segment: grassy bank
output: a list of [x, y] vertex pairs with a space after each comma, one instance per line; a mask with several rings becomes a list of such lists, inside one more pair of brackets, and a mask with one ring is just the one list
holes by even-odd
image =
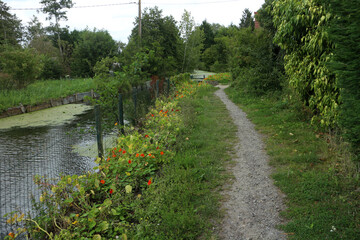
[[138, 208], [136, 215], [142, 216], [143, 220], [136, 229], [135, 239], [210, 239], [217, 234], [213, 233], [213, 228], [221, 214], [219, 210], [219, 193], [213, 191], [221, 186], [228, 177], [224, 172], [225, 162], [229, 160], [227, 153], [231, 148], [235, 138], [236, 129], [225, 107], [219, 99], [214, 96], [213, 89], [202, 89], [195, 99], [186, 100], [182, 107], [186, 125], [186, 130], [177, 141], [177, 153], [172, 164], [165, 166], [162, 170], [156, 186], [144, 195], [143, 207]]
[[315, 131], [302, 111], [291, 106], [287, 103], [277, 99], [252, 97], [230, 88], [226, 90], [230, 98], [244, 110], [260, 132], [266, 136], [267, 151], [271, 157], [271, 164], [276, 170], [273, 176], [276, 184], [287, 196], [286, 200], [288, 209], [282, 214], [289, 222], [282, 227], [290, 239], [360, 239], [360, 187], [359, 174], [355, 163], [351, 161], [345, 144], [337, 142], [332, 137], [325, 133]]
[[75, 93], [88, 91], [95, 88], [93, 79], [74, 79], [70, 80], [53, 80], [39, 81], [32, 84], [23, 89], [17, 90], [2, 90], [0, 93], [0, 112], [1, 112], [11, 107], [17, 106], [21, 103], [25, 105], [40, 103], [52, 99], [54, 99], [71, 95]]

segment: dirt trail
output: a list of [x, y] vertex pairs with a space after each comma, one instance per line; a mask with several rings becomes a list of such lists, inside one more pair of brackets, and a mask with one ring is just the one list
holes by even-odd
[[236, 153], [233, 166], [229, 169], [233, 174], [235, 178], [231, 184], [223, 193], [226, 199], [223, 205], [226, 214], [220, 229], [220, 238], [226, 240], [275, 240], [286, 239], [286, 235], [275, 227], [282, 223], [278, 213], [283, 209], [283, 196], [274, 185], [270, 177], [271, 169], [268, 164], [268, 157], [264, 149], [264, 145], [259, 134], [255, 131], [254, 126], [247, 118], [245, 113], [229, 100], [224, 91], [227, 86], [221, 86], [215, 93], [224, 103], [229, 111], [234, 122], [238, 129], [237, 136], [239, 140], [235, 147]]

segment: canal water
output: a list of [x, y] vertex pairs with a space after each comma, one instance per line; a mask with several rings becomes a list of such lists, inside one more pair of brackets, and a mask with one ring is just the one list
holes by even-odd
[[96, 136], [91, 129], [94, 125], [94, 117], [93, 110], [88, 106], [73, 104], [40, 111], [30, 115], [25, 114], [20, 116], [8, 118], [6, 120], [0, 119], [0, 240], [12, 230], [6, 223], [6, 218], [2, 216], [14, 210], [20, 210], [24, 212], [30, 211], [31, 207], [30, 195], [34, 195], [35, 199], [39, 199], [39, 191], [33, 181], [34, 175], [46, 176], [47, 178], [54, 179], [58, 178], [60, 174], [81, 174], [88, 171], [92, 171], [95, 166], [94, 160], [96, 156], [96, 151], [90, 152], [85, 150], [88, 154], [79, 154], [75, 149], [83, 149], [91, 148], [95, 143]]

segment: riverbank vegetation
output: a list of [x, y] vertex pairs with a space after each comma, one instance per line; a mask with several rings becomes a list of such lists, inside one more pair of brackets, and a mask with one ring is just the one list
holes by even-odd
[[95, 88], [94, 80], [90, 78], [88, 79], [78, 79], [58, 80], [54, 80], [38, 81], [28, 85], [27, 87], [20, 89], [16, 89], [2, 90], [0, 93], [0, 112], [1, 112], [11, 107], [18, 106], [21, 104], [26, 105], [34, 105], [54, 99], [65, 97], [72, 95], [75, 93], [87, 92]]
[[[169, 98], [158, 99], [143, 121], [140, 129], [126, 129], [127, 134], [118, 138], [118, 142], [103, 159], [97, 158], [98, 171], [80, 176], [62, 176], [60, 181], [53, 185], [43, 178], [37, 176], [36, 181], [42, 191], [39, 203], [36, 203], [37, 215], [32, 218], [20, 214], [12, 216], [8, 221], [14, 223], [23, 221], [27, 227], [11, 234], [7, 238], [15, 237], [26, 231], [32, 239], [146, 239], [150, 238], [163, 239], [184, 239], [201, 237], [208, 238], [214, 234], [209, 219], [216, 220], [221, 216], [218, 206], [219, 193], [212, 191], [224, 182], [227, 176], [224, 172], [224, 162], [230, 158], [225, 152], [230, 150], [232, 145], [230, 140], [234, 138], [233, 126], [229, 114], [222, 114], [225, 109], [221, 102], [212, 95], [213, 88], [207, 85], [186, 82], [177, 86], [177, 91]], [[209, 156], [209, 151], [214, 152]]]

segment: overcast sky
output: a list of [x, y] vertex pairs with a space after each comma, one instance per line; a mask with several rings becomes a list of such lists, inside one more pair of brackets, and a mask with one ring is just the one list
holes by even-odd
[[[81, 30], [87, 27], [92, 30], [93, 28], [108, 30], [115, 40], [127, 43], [129, 36], [134, 25], [135, 18], [138, 14], [138, 0], [73, 0], [74, 7], [67, 12], [68, 21], [60, 23], [62, 27], [68, 25], [72, 31], [74, 29]], [[142, 0], [142, 8], [158, 6], [163, 12], [163, 16], [172, 15], [176, 21], [180, 21], [184, 10], [190, 11], [197, 24], [201, 24], [202, 21], [206, 19], [210, 23], [218, 23], [222, 25], [227, 26], [231, 24], [239, 24], [242, 13], [245, 8], [249, 9], [253, 12], [257, 11], [266, 0]], [[45, 18], [46, 16], [34, 10], [17, 10], [15, 9], [34, 8], [40, 8], [39, 0], [3, 0], [8, 6], [12, 8], [11, 13], [16, 14], [18, 18], [22, 20], [23, 25], [26, 25], [35, 14], [45, 26], [49, 25]], [[106, 6], [98, 6], [100, 5], [108, 5]]]

